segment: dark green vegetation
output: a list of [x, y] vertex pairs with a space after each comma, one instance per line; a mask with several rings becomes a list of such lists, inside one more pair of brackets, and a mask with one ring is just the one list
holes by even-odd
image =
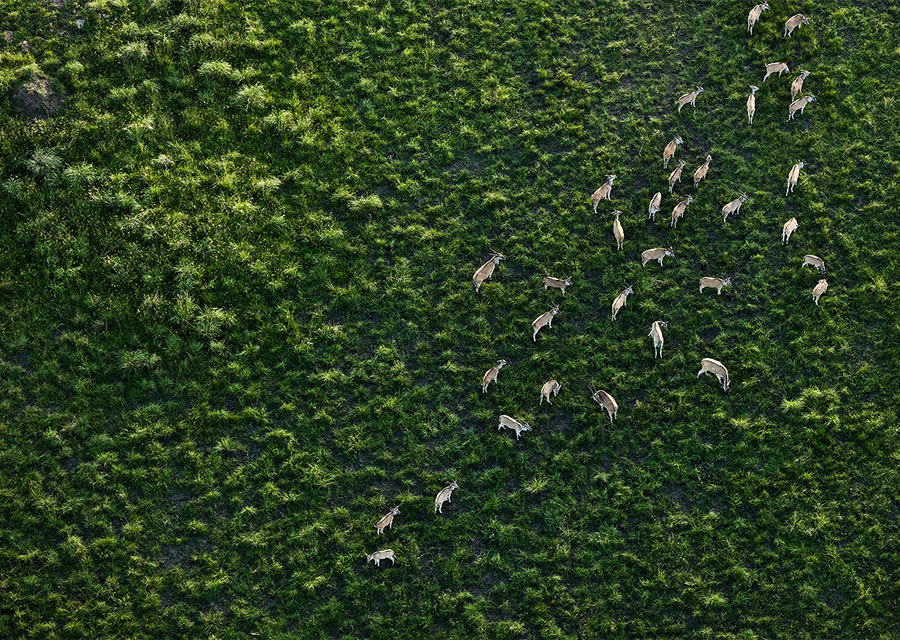
[[[753, 2], [285, 2], [73, 0], [0, 0], [0, 14], [15, 43], [0, 42], [0, 638], [332, 638], [532, 637], [893, 638], [900, 636], [897, 388], [900, 378], [898, 281], [900, 13], [895, 2], [774, 1], [748, 40], [745, 16]], [[651, 193], [666, 189], [661, 150], [675, 132], [685, 137], [683, 196], [693, 171], [710, 152], [713, 167], [676, 231], [668, 227], [674, 199], [666, 193], [657, 223], [644, 220]], [[532, 342], [530, 322], [562, 298], [539, 284], [544, 273], [575, 276], [554, 326]], [[790, 81], [805, 67], [817, 102], [786, 124]], [[799, 267], [804, 252], [826, 258], [830, 288], [816, 309], [810, 295], [819, 274]], [[725, 361], [734, 379], [727, 395], [710, 376], [694, 379], [703, 355]], [[510, 256], [475, 296], [470, 278], [492, 247]], [[621, 406], [614, 426], [587, 395], [588, 382], [612, 392]], [[519, 440], [495, 427], [499, 412], [523, 417], [535, 427]], [[589, 197], [607, 173], [617, 173], [612, 199], [592, 215]], [[664, 359], [652, 361], [649, 324], [669, 320]], [[678, 258], [640, 269], [640, 250], [672, 245]], [[511, 360], [485, 398], [479, 392], [481, 374], [501, 356]], [[751, 197], [739, 217], [723, 226], [719, 209], [744, 189]], [[700, 275], [731, 275], [734, 290], [696, 292]], [[440, 517], [432, 514], [435, 493], [455, 478], [461, 486]], [[553, 376], [564, 384], [552, 407], [537, 407], [540, 385]], [[615, 253], [609, 211], [624, 210], [625, 251]], [[392, 530], [377, 540], [372, 525], [395, 503], [402, 508]], [[636, 290], [614, 325], [609, 304], [626, 281]], [[780, 37], [784, 20], [798, 10], [812, 17], [789, 41]], [[784, 198], [786, 174], [797, 158], [807, 162], [795, 194]], [[397, 566], [365, 564], [363, 555], [389, 546], [397, 552]], [[788, 61], [792, 74], [762, 84], [763, 62]], [[754, 128], [746, 126], [745, 102], [750, 83], [761, 86]], [[678, 115], [674, 99], [700, 83], [707, 89]], [[801, 224], [788, 247], [780, 246], [780, 225], [793, 215]]]

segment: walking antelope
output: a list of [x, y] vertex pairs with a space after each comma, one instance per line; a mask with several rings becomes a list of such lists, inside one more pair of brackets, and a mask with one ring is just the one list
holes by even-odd
[[384, 528], [392, 528], [392, 523], [395, 515], [400, 514], [399, 506], [391, 508], [390, 512], [384, 516], [374, 525], [376, 529], [377, 535], [382, 535]]
[[753, 85], [749, 86], [751, 92], [747, 100], [746, 106], [749, 122], [752, 127], [753, 118], [755, 114], [756, 108], [756, 102], [755, 93], [760, 89]]
[[713, 277], [700, 277], [700, 293], [702, 293], [704, 288], [715, 288], [720, 296], [723, 287], [732, 285], [730, 278], [726, 278], [722, 279]]
[[550, 310], [540, 315], [532, 323], [533, 331], [533, 341], [536, 342], [536, 336], [541, 329], [545, 326], [552, 329], [552, 321], [554, 317], [559, 311], [559, 306], [557, 305]]
[[801, 268], [808, 265], [813, 267], [820, 271], [823, 276], [826, 270], [824, 260], [817, 256], [808, 254], [804, 256], [803, 261]]
[[816, 286], [812, 290], [813, 299], [817, 307], [818, 305], [818, 301], [821, 296], [827, 291], [828, 285], [826, 279], [820, 279]]
[[786, 196], [793, 191], [797, 183], [801, 169], [805, 166], [805, 162], [797, 160], [799, 161], [790, 169], [787, 182]]
[[791, 99], [793, 102], [800, 93], [801, 93], [803, 84], [806, 77], [810, 76], [810, 72], [803, 70], [800, 75], [792, 82], [791, 89]]
[[698, 95], [704, 91], [702, 86], [697, 86], [697, 88], [693, 91], [685, 94], [679, 97], [677, 102], [678, 104], [678, 111], [680, 112], [683, 107], [687, 104], [689, 104], [693, 107], [695, 107], [695, 101]]
[[668, 161], [673, 157], [677, 149], [677, 145], [683, 144], [683, 140], [680, 136], [676, 135], [667, 145], [664, 150], [663, 154], [664, 164], [664, 168], [667, 168]]
[[783, 73], [790, 73], [790, 70], [787, 64], [783, 62], [776, 62], [772, 63], [768, 63], [764, 65], [766, 72], [763, 81], [764, 83], [770, 75], [774, 73], [778, 73], [779, 79]]
[[628, 284], [623, 291], [617, 295], [612, 304], [612, 321], [616, 320], [617, 313], [627, 304], [627, 297], [634, 293], [633, 288]]
[[704, 163], [697, 169], [693, 175], [694, 185], [695, 191], [699, 184], [706, 176], [708, 172], [711, 161], [711, 155], [707, 155]]
[[653, 260], [657, 260], [660, 266], [663, 266], [663, 260], [666, 256], [674, 258], [674, 253], [672, 249], [668, 248], [652, 248], [642, 252], [641, 257], [642, 267], [646, 265], [646, 263]]
[[607, 412], [611, 423], [613, 422], [615, 417], [616, 417], [618, 406], [614, 398], [607, 392], [601, 389], [596, 389], [592, 386], [588, 386], [592, 394], [592, 399], [603, 407]]
[[798, 223], [795, 217], [793, 217], [783, 225], [782, 238], [782, 245], [786, 245], [788, 243], [789, 239], [792, 234], [798, 227]]
[[752, 35], [753, 26], [755, 25], [760, 18], [763, 11], [771, 9], [768, 3], [762, 3], [754, 6], [748, 14], [748, 32]]
[[661, 192], [657, 192], [652, 198], [649, 205], [648, 210], [648, 219], [651, 219], [655, 220], [656, 213], [658, 213], [661, 202], [662, 195]]
[[488, 387], [491, 382], [496, 382], [497, 380], [500, 369], [508, 363], [505, 359], [500, 359], [496, 365], [492, 367], [484, 373], [482, 383], [482, 393], [486, 393]]
[[442, 513], [442, 505], [446, 502], [451, 502], [451, 497], [453, 490], [460, 488], [455, 480], [450, 484], [439, 491], [435, 499], [435, 513]]
[[610, 200], [612, 186], [616, 175], [610, 174], [605, 177], [607, 177], [607, 182], [599, 187], [592, 195], [592, 201], [594, 213], [596, 213], [598, 203], [602, 200]]
[[723, 386], [723, 390], [727, 392], [730, 386], [730, 380], [727, 368], [720, 362], [711, 358], [703, 358], [701, 362], [701, 370], [697, 373], [697, 378], [706, 373], [711, 373], [715, 375]]
[[377, 551], [366, 556], [367, 563], [370, 561], [374, 561], [376, 567], [379, 567], [382, 560], [391, 560], [393, 566], [395, 563], [395, 552], [391, 549], [384, 549], [386, 550]]
[[616, 240], [617, 244], [617, 250], [623, 249], [624, 235], [624, 231], [620, 222], [621, 211], [616, 210], [612, 213], [615, 217], [613, 224], [613, 234]]
[[481, 285], [485, 280], [490, 279], [496, 267], [500, 261], [506, 259], [501, 253], [492, 250], [491, 258], [476, 271], [473, 276], [473, 280], [475, 287], [476, 293], [478, 293]]
[[810, 103], [815, 102], [816, 98], [811, 94], [807, 96], [799, 98], [791, 103], [789, 106], [789, 116], [788, 121], [792, 120], [798, 110], [803, 114], [806, 106]]
[[546, 399], [548, 403], [552, 405], [551, 396], [556, 397], [561, 389], [561, 384], [554, 379], [551, 379], [541, 387], [539, 405]]
[[565, 297], [565, 290], [567, 286], [571, 286], [572, 282], [571, 277], [567, 277], [563, 279], [556, 278], [551, 276], [544, 276], [543, 281], [545, 290], [550, 287], [559, 289]]
[[668, 328], [668, 323], [663, 321], [656, 321], [651, 324], [649, 336], [653, 339], [654, 359], [662, 357], [662, 350], [664, 342], [662, 330]]
[[693, 202], [693, 197], [689, 195], [686, 199], [678, 203], [675, 207], [672, 212], [671, 227], [677, 227], [677, 220], [685, 216], [684, 215], [687, 205]]
[[499, 420], [498, 431], [505, 427], [511, 430], [515, 431], [517, 440], [520, 439], [520, 433], [533, 430], [527, 422], [517, 420], [507, 415], [500, 415]]
[[723, 206], [722, 208], [723, 218], [723, 222], [726, 221], [729, 215], [738, 215], [742, 205], [749, 197], [743, 192], [739, 197]]
[[683, 159], [679, 161], [679, 166], [675, 169], [671, 173], [668, 180], [669, 188], [670, 193], [672, 193], [673, 187], [676, 182], [680, 183], [681, 179], [682, 170], [686, 163]]
[[799, 13], [791, 17], [785, 22], [784, 29], [784, 37], [791, 37], [793, 31], [803, 25], [809, 25], [809, 18]]

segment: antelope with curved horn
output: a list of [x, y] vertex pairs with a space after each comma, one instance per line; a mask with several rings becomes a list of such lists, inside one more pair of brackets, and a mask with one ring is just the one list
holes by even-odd
[[753, 118], [755, 114], [756, 108], [756, 102], [755, 93], [760, 89], [753, 85], [749, 86], [751, 92], [747, 100], [746, 106], [749, 122], [752, 127]]
[[607, 182], [599, 187], [592, 195], [591, 199], [592, 201], [594, 213], [596, 213], [598, 204], [601, 200], [610, 200], [613, 182], [616, 177], [616, 174], [610, 174], [606, 176], [607, 178]]
[[790, 73], [790, 70], [787, 64], [783, 62], [775, 62], [773, 63], [768, 63], [764, 65], [765, 67], [766, 73], [764, 77], [763, 84], [772, 73], [778, 73], [779, 79], [783, 73]]
[[561, 290], [563, 296], [565, 296], [565, 290], [567, 286], [571, 286], [572, 282], [571, 277], [566, 277], [563, 279], [557, 278], [550, 276], [544, 276], [543, 281], [545, 291], [549, 288], [555, 288]]
[[596, 389], [591, 385], [589, 385], [592, 399], [603, 407], [607, 412], [611, 423], [613, 422], [617, 414], [618, 405], [613, 397], [607, 392], [601, 389]]
[[730, 380], [727, 368], [720, 362], [711, 358], [703, 358], [701, 362], [701, 370], [697, 373], [697, 378], [706, 373], [711, 373], [715, 375], [723, 386], [723, 390], [727, 392], [730, 386]]
[[793, 232], [799, 227], [798, 223], [795, 217], [793, 217], [783, 225], [782, 238], [782, 245], [786, 245]]
[[816, 306], [818, 306], [818, 302], [820, 297], [827, 291], [828, 285], [826, 279], [820, 279], [816, 286], [812, 289], [812, 295]]
[[627, 297], [634, 293], [631, 285], [626, 285], [626, 287], [622, 292], [617, 295], [612, 304], [612, 321], [615, 321], [618, 313], [627, 303]]
[[683, 140], [680, 136], [676, 135], [667, 145], [664, 150], [663, 155], [664, 164], [664, 168], [667, 168], [668, 161], [673, 157], [677, 149], [677, 145], [683, 144]]
[[656, 213], [658, 213], [661, 202], [662, 195], [661, 192], [657, 192], [652, 198], [649, 205], [648, 210], [648, 219], [655, 220]]
[[491, 278], [496, 266], [498, 265], [500, 261], [506, 259], [505, 256], [498, 252], [492, 250], [491, 258], [485, 263], [474, 273], [473, 277], [476, 293], [478, 293], [481, 285], [486, 280]]
[[439, 491], [435, 499], [435, 513], [442, 513], [442, 505], [446, 502], [451, 502], [451, 496], [453, 491], [459, 488], [457, 481], [454, 481], [450, 484]]
[[689, 195], [686, 199], [678, 203], [675, 207], [672, 212], [671, 225], [673, 227], [677, 227], [677, 223], [680, 218], [684, 217], [685, 212], [687, 205], [693, 202], [693, 197]]
[[686, 163], [683, 159], [679, 161], [679, 166], [675, 169], [671, 173], [668, 179], [669, 189], [670, 193], [672, 193], [674, 185], [676, 182], [680, 183], [682, 171]]
[[700, 277], [700, 292], [701, 294], [706, 287], [717, 289], [718, 295], [721, 295], [722, 287], [729, 286], [732, 284], [730, 278], [724, 278], [724, 279], [712, 277]]
[[484, 373], [482, 383], [482, 393], [486, 393], [488, 387], [491, 382], [496, 382], [500, 369], [509, 363], [504, 359], [500, 359], [496, 365], [492, 367]]
[[820, 257], [813, 255], [809, 254], [804, 256], [803, 261], [801, 268], [807, 266], [811, 266], [817, 269], [820, 273], [824, 275], [826, 270], [824, 260]]
[[789, 18], [785, 23], [784, 28], [784, 37], [791, 37], [793, 31], [803, 25], [809, 25], [809, 18], [802, 14], [798, 13]]
[[791, 88], [791, 100], [794, 101], [801, 92], [805, 78], [809, 76], [810, 72], [805, 70], [801, 70], [801, 75], [796, 78], [792, 83]]
[[680, 112], [685, 105], [689, 104], [693, 107], [695, 107], [695, 101], [698, 95], [705, 90], [701, 86], [697, 86], [697, 88], [693, 91], [685, 94], [679, 97], [677, 101], [678, 107], [678, 112]]
[[557, 305], [548, 311], [540, 315], [532, 322], [533, 332], [533, 341], [536, 342], [536, 337], [539, 331], [544, 327], [552, 328], [552, 320], [559, 311], [559, 306]]
[[505, 427], [511, 430], [515, 431], [517, 440], [520, 439], [520, 433], [533, 430], [527, 422], [517, 420], [507, 415], [500, 415], [499, 420], [498, 431]]
[[704, 163], [697, 169], [693, 175], [694, 189], [696, 190], [700, 182], [706, 178], [712, 158], [711, 159], [711, 155], [707, 155]]
[[771, 9], [768, 3], [762, 3], [754, 6], [749, 12], [747, 21], [749, 34], [752, 35], [753, 27], [759, 20], [763, 11]]
[[621, 211], [615, 210], [617, 211], [612, 212], [615, 217], [613, 224], [613, 234], [617, 243], [617, 250], [623, 249], [624, 237], [624, 231], [620, 221]]
[[749, 197], [743, 192], [739, 197], [723, 206], [722, 209], [724, 223], [730, 215], [738, 215], [742, 205]]
[[653, 249], [648, 249], [642, 252], [641, 259], [642, 267], [646, 265], [646, 263], [653, 260], [657, 260], [660, 266], [663, 266], [663, 261], [664, 257], [674, 257], [674, 251], [670, 248], [651, 248]]
[[814, 95], [811, 94], [807, 96], [799, 98], [791, 103], [789, 106], [789, 113], [788, 122], [794, 119], [795, 114], [799, 110], [802, 116], [804, 112], [805, 108], [808, 104], [817, 101]]
[[653, 339], [654, 359], [662, 357], [662, 350], [664, 342], [662, 330], [668, 328], [668, 323], [663, 321], [654, 321], [651, 325], [649, 336]]
[[804, 161], [799, 161], [790, 169], [787, 181], [786, 197], [790, 193], [792, 193], [798, 181], [800, 171], [805, 165]]
[[373, 561], [376, 567], [379, 567], [382, 560], [391, 560], [393, 566], [395, 563], [395, 552], [391, 549], [386, 549], [384, 550], [380, 550], [366, 556], [367, 563]]
[[547, 403], [552, 405], [551, 396], [557, 397], [562, 385], [554, 379], [551, 379], [543, 385], [540, 391], [540, 395], [539, 406], [546, 399]]
[[392, 528], [392, 523], [395, 515], [400, 514], [399, 506], [391, 508], [390, 512], [384, 516], [374, 525], [376, 529], [377, 535], [381, 535], [385, 528]]

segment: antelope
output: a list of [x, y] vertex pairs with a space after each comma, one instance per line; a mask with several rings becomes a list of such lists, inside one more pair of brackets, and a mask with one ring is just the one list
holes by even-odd
[[539, 405], [542, 405], [543, 400], [546, 399], [548, 403], [552, 405], [551, 396], [556, 397], [561, 389], [561, 385], [555, 379], [551, 379], [541, 387]]
[[782, 245], [786, 245], [788, 243], [789, 239], [792, 234], [798, 227], [798, 223], [795, 217], [793, 217], [783, 225], [782, 238]]
[[738, 215], [742, 205], [749, 197], [743, 192], [739, 197], [723, 206], [722, 208], [723, 218], [723, 222], [726, 221], [729, 215]]
[[618, 406], [614, 398], [606, 391], [599, 389], [594, 389], [592, 386], [588, 386], [592, 394], [592, 399], [603, 407], [607, 412], [611, 423], [613, 422], [615, 417], [616, 417]]
[[715, 288], [720, 296], [723, 287], [731, 285], [731, 280], [728, 278], [723, 279], [712, 277], [700, 277], [700, 293], [702, 293], [704, 288]]
[[671, 227], [677, 227], [677, 223], [678, 219], [684, 217], [684, 215], [687, 205], [693, 202], [693, 197], [689, 195], [687, 198], [676, 205], [672, 212]]
[[792, 82], [791, 89], [791, 99], [793, 102], [800, 93], [801, 93], [803, 84], [806, 77], [810, 76], [810, 72], [803, 70], [800, 75]]
[[601, 200], [610, 200], [612, 186], [616, 175], [610, 174], [605, 177], [607, 177], [607, 182], [599, 187], [592, 195], [592, 201], [594, 213], [596, 213], [598, 204]]
[[646, 265], [646, 263], [652, 260], [657, 260], [660, 266], [663, 266], [663, 260], [666, 256], [674, 258], [674, 251], [670, 248], [654, 248], [643, 251], [641, 255], [642, 267]]
[[657, 192], [651, 199], [648, 209], [648, 219], [652, 219], [655, 220], [656, 213], [658, 213], [661, 202], [662, 195], [661, 192]]
[[679, 113], [685, 104], [689, 104], [693, 107], [695, 107], [695, 101], [698, 95], [704, 91], [702, 86], [697, 86], [697, 88], [693, 91], [685, 94], [679, 97], [677, 102], [678, 104], [678, 111]]
[[669, 160], [673, 157], [676, 151], [679, 144], [683, 144], [683, 140], [680, 136], [676, 135], [667, 145], [664, 150], [663, 154], [664, 164], [664, 168], [667, 168], [667, 164]]
[[792, 120], [798, 110], [803, 114], [806, 105], [816, 100], [814, 95], [809, 95], [798, 99], [792, 102], [789, 106], [789, 115], [788, 122]]
[[391, 508], [390, 512], [384, 516], [374, 525], [378, 536], [382, 534], [385, 528], [392, 528], [392, 523], [395, 515], [400, 514], [399, 506]]
[[753, 27], [760, 18], [763, 11], [771, 9], [768, 3], [762, 3], [754, 6], [748, 14], [748, 30], [751, 36], [752, 34]]
[[697, 378], [706, 373], [711, 373], [715, 375], [723, 386], [723, 390], [727, 392], [730, 386], [730, 380], [727, 368], [720, 362], [711, 358], [703, 358], [701, 362], [701, 370], [697, 373]]
[[554, 317], [559, 311], [559, 306], [557, 305], [550, 310], [540, 315], [531, 323], [534, 330], [533, 335], [533, 341], [536, 342], [536, 336], [541, 329], [545, 326], [552, 329], [552, 321]]
[[681, 179], [682, 170], [686, 163], [684, 160], [679, 160], [679, 166], [675, 169], [671, 173], [668, 180], [670, 193], [672, 193], [673, 187], [676, 182], [680, 183]]
[[706, 176], [708, 172], [711, 161], [712, 160], [711, 155], [707, 155], [704, 163], [697, 169], [693, 175], [694, 185], [694, 189], [696, 190], [699, 184]]
[[809, 25], [809, 18], [799, 13], [791, 17], [785, 22], [784, 29], [784, 37], [791, 37], [793, 31], [803, 25]]
[[506, 259], [501, 253], [492, 250], [491, 258], [476, 271], [473, 276], [473, 280], [475, 287], [476, 293], [478, 293], [481, 285], [484, 281], [491, 278], [496, 266], [498, 265], [500, 261]]
[[763, 80], [763, 84], [772, 73], [778, 73], [779, 79], [783, 73], [790, 73], [790, 70], [787, 64], [783, 62], [765, 63], [766, 74]]
[[662, 351], [664, 340], [662, 330], [668, 328], [668, 323], [663, 321], [656, 321], [651, 324], [649, 336], [653, 339], [654, 359], [662, 357]]
[[755, 93], [760, 89], [753, 85], [749, 86], [751, 92], [747, 100], [746, 106], [749, 122], [752, 127], [753, 118], [755, 114], [756, 108], [756, 104]]
[[391, 549], [384, 549], [386, 550], [377, 551], [366, 556], [367, 563], [370, 561], [374, 561], [376, 567], [380, 567], [380, 561], [385, 560], [391, 560], [393, 566], [395, 563], [395, 552]]
[[816, 286], [813, 288], [812, 293], [813, 299], [817, 307], [818, 305], [818, 301], [821, 296], [827, 291], [828, 285], [826, 279], [820, 279]]
[[560, 289], [564, 297], [565, 295], [565, 290], [567, 286], [571, 286], [572, 282], [571, 277], [567, 277], [563, 279], [557, 278], [550, 276], [544, 276], [543, 281], [545, 290], [550, 287]]
[[453, 490], [460, 488], [455, 480], [450, 484], [439, 491], [435, 499], [435, 513], [442, 513], [442, 506], [444, 502], [451, 502], [451, 497]]
[[799, 177], [800, 171], [805, 165], [804, 161], [799, 161], [792, 167], [790, 171], [787, 179], [787, 183], [786, 196], [792, 192], [797, 183]]
[[612, 321], [616, 320], [617, 313], [627, 304], [627, 297], [634, 293], [633, 288], [628, 284], [625, 289], [615, 298], [612, 304]]
[[624, 235], [624, 231], [620, 222], [621, 211], [616, 210], [612, 213], [615, 217], [613, 224], [613, 234], [616, 240], [617, 244], [617, 250], [623, 249]]
[[516, 432], [517, 441], [520, 438], [520, 433], [533, 430], [527, 422], [517, 420], [507, 415], [500, 415], [499, 420], [498, 431], [505, 427]]
[[482, 383], [482, 393], [486, 393], [488, 387], [491, 382], [496, 382], [497, 380], [500, 369], [508, 363], [505, 359], [500, 359], [497, 364], [484, 373]]
[[803, 261], [801, 268], [808, 265], [813, 267], [820, 271], [823, 276], [826, 270], [824, 260], [817, 256], [808, 254], [804, 256]]

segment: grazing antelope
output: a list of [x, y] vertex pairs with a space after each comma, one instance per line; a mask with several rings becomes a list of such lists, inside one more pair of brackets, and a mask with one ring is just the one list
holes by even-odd
[[793, 31], [803, 25], [809, 25], [809, 18], [799, 13], [791, 17], [785, 22], [784, 29], [784, 37], [791, 37]]
[[367, 563], [370, 561], [374, 561], [376, 567], [380, 567], [380, 561], [385, 560], [391, 560], [393, 566], [395, 563], [395, 552], [391, 549], [384, 549], [386, 550], [377, 551], [366, 556]]
[[753, 118], [755, 114], [756, 108], [756, 104], [755, 93], [760, 89], [753, 85], [749, 86], [751, 92], [747, 100], [746, 106], [749, 122], [752, 127]]
[[726, 278], [722, 279], [713, 277], [700, 277], [700, 293], [702, 293], [704, 288], [715, 288], [720, 296], [723, 287], [732, 285], [730, 278]]
[[787, 183], [786, 196], [792, 192], [797, 183], [799, 177], [800, 171], [805, 165], [804, 161], [799, 161], [792, 167], [790, 171], [787, 179]]
[[711, 161], [711, 155], [707, 155], [704, 163], [697, 169], [693, 175], [694, 185], [695, 191], [702, 180], [706, 178], [709, 168]]
[[551, 379], [541, 387], [539, 404], [540, 406], [545, 398], [548, 403], [552, 405], [551, 396], [556, 397], [561, 389], [561, 384], [554, 379]]
[[791, 99], [793, 102], [800, 93], [801, 93], [803, 84], [806, 77], [810, 76], [810, 72], [803, 70], [800, 75], [792, 82], [791, 89]]
[[673, 227], [677, 227], [677, 220], [685, 216], [684, 215], [687, 205], [693, 202], [693, 197], [689, 195], [686, 199], [678, 203], [675, 207], [672, 212], [671, 225]]
[[435, 499], [435, 513], [442, 513], [442, 505], [446, 502], [451, 502], [451, 497], [453, 490], [460, 488], [455, 480], [450, 484], [439, 491]]
[[382, 534], [385, 528], [392, 528], [392, 523], [395, 515], [400, 514], [399, 506], [391, 508], [390, 512], [384, 516], [374, 525], [378, 536]]
[[564, 297], [565, 295], [565, 290], [567, 286], [571, 286], [572, 282], [571, 277], [566, 277], [565, 279], [561, 279], [550, 276], [544, 276], [543, 281], [545, 291], [549, 287], [560, 289]]
[[627, 297], [634, 293], [633, 288], [628, 284], [625, 289], [615, 298], [612, 304], [612, 321], [616, 320], [617, 313], [627, 304]]
[[669, 188], [670, 193], [672, 193], [674, 185], [676, 182], [680, 183], [681, 179], [682, 170], [686, 163], [683, 159], [679, 161], [679, 166], [675, 169], [671, 173], [668, 180]]
[[592, 195], [592, 201], [594, 213], [596, 213], [598, 203], [602, 200], [610, 200], [612, 186], [616, 175], [610, 174], [605, 177], [607, 177], [607, 182], [599, 187]]
[[747, 22], [750, 35], [752, 35], [753, 26], [755, 25], [760, 18], [763, 11], [771, 9], [768, 3], [762, 3], [754, 6], [749, 13]]
[[507, 415], [500, 415], [499, 420], [498, 431], [505, 427], [516, 432], [517, 441], [520, 438], [520, 433], [533, 430], [527, 422], [517, 420]]
[[765, 63], [766, 74], [764, 77], [763, 84], [772, 73], [778, 73], [779, 79], [783, 73], [790, 73], [790, 70], [787, 64], [783, 62]]
[[649, 249], [642, 252], [641, 257], [642, 267], [646, 265], [646, 263], [652, 260], [657, 260], [660, 266], [663, 266], [663, 260], [666, 256], [674, 258], [674, 253], [672, 249], [668, 248], [652, 248], [654, 249]]
[[803, 261], [801, 268], [808, 265], [813, 267], [817, 269], [823, 276], [826, 270], [824, 260], [817, 256], [808, 254], [804, 256]]
[[749, 197], [743, 192], [739, 197], [723, 206], [722, 208], [723, 218], [723, 222], [726, 221], [729, 215], [738, 215], [742, 205]]
[[612, 424], [617, 413], [618, 406], [614, 398], [606, 391], [599, 389], [594, 389], [593, 386], [588, 386], [592, 394], [592, 399], [603, 407], [607, 412]]
[[711, 358], [703, 358], [701, 362], [701, 370], [697, 373], [697, 378], [706, 373], [711, 373], [715, 375], [723, 386], [723, 390], [727, 392], [730, 385], [730, 380], [727, 368], [720, 362]]
[[789, 239], [792, 234], [798, 227], [798, 223], [795, 217], [793, 217], [783, 225], [782, 238], [782, 245], [786, 245], [788, 243]]
[[508, 363], [505, 359], [500, 359], [496, 365], [492, 367], [484, 373], [482, 383], [482, 393], [486, 393], [488, 387], [491, 382], [496, 382], [500, 369]]
[[491, 258], [476, 271], [473, 276], [473, 280], [475, 287], [476, 293], [478, 293], [481, 285], [484, 281], [491, 278], [496, 266], [498, 265], [500, 261], [506, 259], [501, 253], [492, 250]]
[[810, 103], [815, 102], [816, 98], [812, 94], [800, 98], [792, 102], [789, 106], [789, 116], [788, 121], [792, 120], [798, 110], [803, 114], [806, 106]]
[[664, 150], [663, 154], [664, 164], [664, 168], [667, 168], [668, 161], [673, 157], [677, 149], [677, 145], [683, 144], [683, 140], [680, 136], [676, 135], [667, 145]]
[[649, 336], [653, 339], [654, 359], [662, 357], [662, 350], [664, 342], [662, 330], [668, 328], [668, 323], [663, 321], [656, 321], [651, 324]]
[[623, 248], [624, 236], [624, 231], [620, 222], [621, 211], [616, 210], [612, 213], [615, 217], [613, 224], [613, 234], [616, 240], [617, 244], [617, 250], [621, 250]]
[[683, 107], [687, 104], [689, 104], [693, 107], [695, 107], [695, 101], [698, 95], [704, 91], [702, 86], [697, 86], [697, 88], [693, 91], [685, 94], [679, 97], [677, 102], [678, 104], [678, 111], [680, 112]]
[[658, 213], [661, 202], [662, 195], [661, 192], [657, 192], [652, 198], [649, 205], [648, 210], [648, 219], [651, 219], [655, 220], [656, 213]]
[[559, 311], [559, 306], [557, 305], [550, 310], [540, 315], [532, 323], [533, 331], [533, 341], [536, 342], [536, 336], [541, 329], [545, 326], [552, 329], [552, 321], [554, 317]]
[[816, 286], [812, 290], [813, 299], [817, 307], [818, 305], [818, 301], [821, 296], [827, 291], [828, 285], [827, 281], [824, 279], [820, 279]]

